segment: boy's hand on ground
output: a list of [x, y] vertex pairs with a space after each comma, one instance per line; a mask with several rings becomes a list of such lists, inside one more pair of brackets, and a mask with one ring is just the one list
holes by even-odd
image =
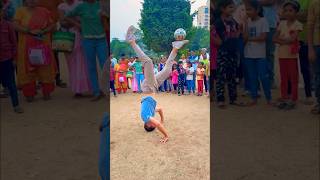
[[169, 138], [170, 137], [163, 137], [162, 139], [161, 137], [160, 143], [164, 144], [168, 142]]

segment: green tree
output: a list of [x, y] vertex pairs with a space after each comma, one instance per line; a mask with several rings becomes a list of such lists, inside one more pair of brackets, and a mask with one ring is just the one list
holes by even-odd
[[188, 32], [191, 28], [193, 19], [191, 13], [191, 5], [189, 0], [144, 0], [143, 7], [141, 14], [141, 19], [139, 24], [140, 28], [143, 32], [143, 43], [152, 50], [156, 52], [169, 52], [171, 49], [171, 43], [174, 39], [173, 34], [176, 29], [180, 28], [184, 28]]
[[209, 49], [210, 45], [210, 34], [209, 30], [205, 29], [206, 28], [192, 27], [189, 33], [190, 43], [186, 47], [192, 50], [198, 50], [202, 48], [206, 48]]
[[114, 57], [118, 58], [122, 55], [120, 54], [124, 54], [129, 57], [131, 56], [135, 56], [135, 54], [133, 50], [127, 42], [121, 41], [119, 39], [115, 38], [113, 39], [112, 40], [110, 46], [111, 51]]

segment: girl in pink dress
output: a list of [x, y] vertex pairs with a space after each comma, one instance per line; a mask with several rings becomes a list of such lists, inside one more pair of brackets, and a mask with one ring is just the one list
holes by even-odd
[[176, 94], [177, 92], [178, 82], [178, 78], [179, 74], [177, 69], [177, 65], [175, 63], [173, 66], [173, 70], [171, 75], [172, 79], [172, 82], [174, 90], [173, 93]]
[[[74, 19], [74, 23], [72, 24], [71, 25], [62, 21], [61, 24], [61, 29], [59, 30], [66, 31], [67, 31], [75, 33], [75, 39], [74, 48], [72, 52], [71, 53], [67, 53], [65, 54], [67, 61], [69, 73], [69, 83], [71, 87], [72, 92], [75, 93], [75, 97], [81, 97], [83, 93], [90, 91], [91, 89], [90, 81], [89, 81], [86, 61], [85, 58], [84, 51], [81, 44], [80, 23], [78, 19]], [[77, 0], [66, 0], [65, 2], [60, 4], [58, 7], [59, 12], [62, 18], [64, 14], [65, 14], [72, 10], [78, 5], [82, 3]]]
[[131, 79], [131, 84], [133, 93], [139, 92], [138, 91], [138, 84], [136, 78], [136, 73], [134, 69], [133, 72], [133, 77]]

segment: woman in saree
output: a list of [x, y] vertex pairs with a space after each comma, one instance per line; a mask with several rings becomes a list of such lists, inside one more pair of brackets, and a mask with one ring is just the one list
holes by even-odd
[[121, 92], [126, 93], [126, 92], [128, 88], [127, 74], [129, 67], [128, 63], [130, 62], [123, 56], [115, 66], [115, 73], [116, 71], [115, 78], [115, 87], [118, 93], [121, 94]]
[[[54, 83], [56, 71], [56, 65], [51, 47], [51, 33], [55, 28], [55, 24], [52, 19], [49, 11], [45, 8], [37, 7], [37, 0], [25, 0], [25, 3], [23, 7], [17, 9], [14, 18], [14, 26], [18, 33], [18, 40], [17, 63], [17, 74], [18, 86], [22, 88], [23, 94], [27, 99], [28, 102], [32, 102], [36, 94], [36, 81], [41, 82], [42, 89], [42, 93], [45, 101], [50, 99], [50, 95], [55, 89]], [[30, 61], [31, 59], [28, 52], [40, 47], [42, 53], [46, 52], [45, 58], [48, 62], [40, 65], [36, 65]]]
[[[50, 11], [51, 14], [54, 21], [55, 22], [57, 22], [59, 19], [59, 14], [58, 5], [64, 2], [64, 0], [37, 0], [37, 4], [40, 8], [41, 7], [45, 8]], [[68, 87], [67, 86], [67, 84], [61, 79], [60, 66], [59, 52], [58, 51], [54, 51], [54, 55], [57, 66], [57, 72], [55, 78], [56, 83], [55, 81], [57, 87], [64, 88]]]
[[[91, 87], [88, 75], [88, 71], [87, 67], [86, 60], [81, 41], [82, 40], [80, 31], [81, 31], [80, 18], [73, 18], [73, 21], [70, 23], [60, 19], [60, 31], [71, 32], [75, 34], [75, 39], [73, 51], [70, 53], [65, 53], [66, 58], [68, 66], [69, 74], [69, 82], [70, 86], [75, 98], [82, 97], [83, 93], [90, 91]], [[60, 4], [58, 7], [61, 19], [63, 19], [64, 15], [71, 11], [75, 8], [80, 4], [79, 0], [65, 0], [65, 2]]]

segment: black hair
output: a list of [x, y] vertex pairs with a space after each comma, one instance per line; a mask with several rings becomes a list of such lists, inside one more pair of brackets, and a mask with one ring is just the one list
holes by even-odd
[[213, 13], [213, 19], [217, 19], [221, 17], [221, 8], [224, 8], [231, 4], [234, 4], [234, 1], [232, 0], [219, 0], [216, 3], [216, 5], [215, 9]]
[[298, 12], [299, 12], [301, 7], [299, 3], [300, 2], [298, 2], [294, 0], [289, 0], [285, 2], [282, 6], [284, 8], [287, 6], [292, 6], [295, 11]]
[[257, 11], [258, 11], [258, 16], [260, 17], [264, 17], [263, 13], [263, 9], [262, 5], [257, 1], [259, 0], [249, 0], [248, 5], [253, 8]]
[[145, 124], [144, 123], [144, 129], [148, 132], [150, 132], [154, 131], [155, 127], [150, 127]]
[[175, 65], [177, 64], [173, 64], [172, 66], [172, 70], [173, 72], [174, 68], [178, 67]]
[[204, 62], [200, 62], [201, 65], [204, 66]]

